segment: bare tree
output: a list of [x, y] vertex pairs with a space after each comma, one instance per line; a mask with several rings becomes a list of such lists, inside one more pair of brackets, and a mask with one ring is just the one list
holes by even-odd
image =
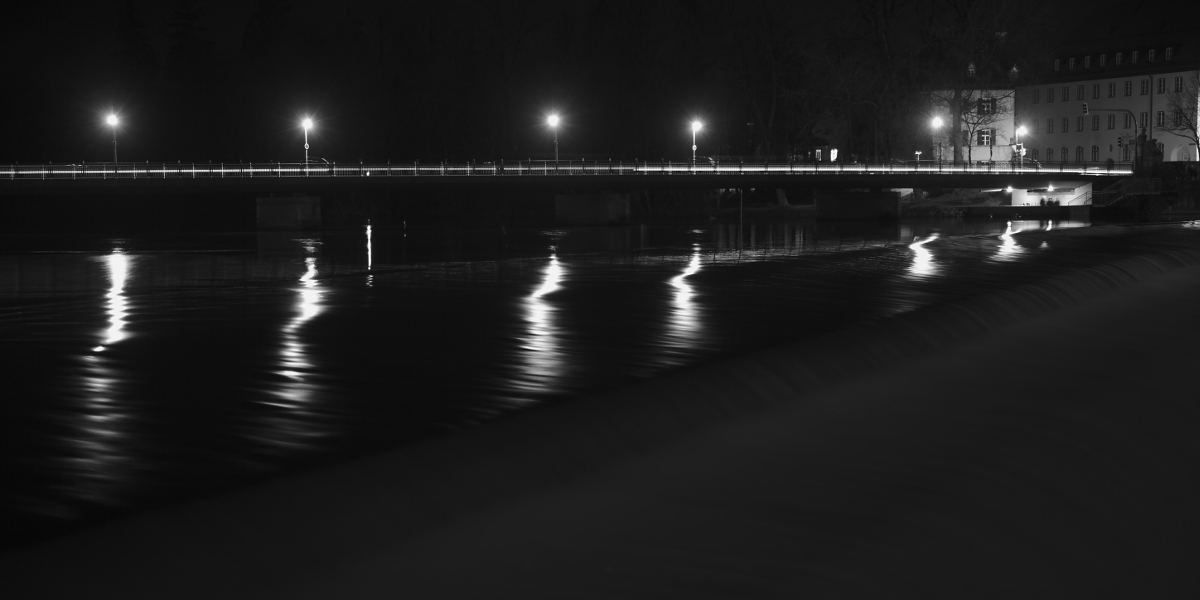
[[[975, 90], [966, 89], [957, 91], [938, 91], [933, 94], [934, 105], [943, 109], [960, 123], [958, 141], [966, 150], [966, 161], [974, 162], [973, 149], [976, 145], [993, 147], [1001, 143], [998, 126], [1012, 118], [1014, 92], [1010, 90]], [[948, 139], [953, 143], [954, 132], [952, 128], [944, 139]], [[955, 106], [959, 108], [957, 116], [952, 112]], [[1010, 141], [1005, 138], [1004, 145]]]
[[[1200, 106], [1198, 106], [1198, 97], [1200, 97], [1200, 69], [1183, 77], [1181, 89], [1173, 89], [1167, 99], [1167, 106], [1164, 122], [1154, 127], [1157, 131], [1181, 137], [1190, 140], [1200, 153], [1200, 136], [1198, 136], [1198, 121], [1200, 121]], [[1192, 156], [1198, 160], [1200, 157]]]

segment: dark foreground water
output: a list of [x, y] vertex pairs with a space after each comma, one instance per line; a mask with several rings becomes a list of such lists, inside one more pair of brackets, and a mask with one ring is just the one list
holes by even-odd
[[124, 238], [41, 236], [0, 238], [0, 336], [4, 380], [0, 405], [0, 472], [0, 549], [10, 548], [113, 517], [389, 447], [543, 404], [783, 343], [812, 338], [862, 322], [999, 289], [1138, 252], [1192, 243], [1193, 235], [1030, 237], [1030, 230], [1087, 226], [1070, 222], [1015, 222], [1007, 236], [1004, 222], [825, 224], [799, 221], [767, 224], [688, 226], [535, 230], [363, 231], [351, 233], [202, 235]]

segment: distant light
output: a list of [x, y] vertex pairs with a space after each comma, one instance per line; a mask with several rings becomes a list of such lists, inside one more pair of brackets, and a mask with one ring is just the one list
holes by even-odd
[[302, 121], [302, 125], [305, 130], [309, 130], [309, 129], [313, 128], [313, 122], [310, 118], [306, 118]]
[[1048, 191], [1054, 191], [1054, 186], [1051, 184], [1047, 187]]
[[1025, 126], [1021, 126], [1017, 128], [1016, 133], [1019, 135], [1024, 135], [1027, 133], [1027, 129]]
[[1013, 189], [1011, 186], [1007, 186], [1009, 187], [1006, 187], [1006, 192], [1011, 193], [1012, 193]]
[[560, 119], [557, 114], [552, 114], [546, 119], [550, 127], [556, 127], [559, 123]]
[[106, 123], [111, 126], [114, 126], [118, 124], [118, 118], [113, 114], [109, 114], [106, 119]]
[[694, 132], [698, 132], [702, 127], [702, 123], [698, 121], [693, 121], [691, 124], [691, 130]]
[[932, 121], [932, 126], [935, 128], [940, 128], [943, 124], [943, 120], [939, 117], [935, 117]]

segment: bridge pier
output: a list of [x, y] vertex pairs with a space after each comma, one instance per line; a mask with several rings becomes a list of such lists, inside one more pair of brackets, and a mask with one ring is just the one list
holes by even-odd
[[321, 208], [320, 197], [314, 196], [297, 196], [287, 197], [260, 197], [256, 199], [256, 225], [258, 230], [291, 231], [317, 229], [321, 228]]

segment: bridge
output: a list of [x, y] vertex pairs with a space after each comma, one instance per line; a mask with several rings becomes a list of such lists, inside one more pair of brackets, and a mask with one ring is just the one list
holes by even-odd
[[25, 195], [87, 193], [188, 193], [321, 191], [343, 189], [390, 189], [446, 187], [586, 189], [811, 187], [816, 188], [1038, 188], [1064, 181], [1095, 183], [1114, 182], [1133, 173], [1131, 163], [984, 164], [916, 163], [827, 163], [726, 161], [718, 162], [572, 161], [471, 162], [346, 164], [308, 163], [111, 163], [0, 165], [0, 195]]

